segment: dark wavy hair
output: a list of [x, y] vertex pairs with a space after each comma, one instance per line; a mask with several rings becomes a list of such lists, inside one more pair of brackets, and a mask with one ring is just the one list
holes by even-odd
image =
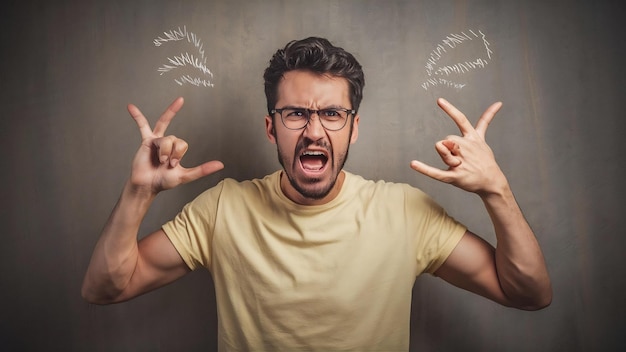
[[320, 74], [328, 74], [332, 76], [345, 78], [349, 83], [350, 99], [353, 110], [358, 111], [362, 99], [365, 82], [362, 67], [352, 54], [339, 47], [332, 45], [326, 38], [310, 37], [305, 39], [292, 41], [287, 44], [284, 49], [279, 49], [272, 57], [264, 73], [264, 85], [268, 112], [274, 108], [278, 99], [278, 86], [285, 73], [294, 70], [306, 70]]

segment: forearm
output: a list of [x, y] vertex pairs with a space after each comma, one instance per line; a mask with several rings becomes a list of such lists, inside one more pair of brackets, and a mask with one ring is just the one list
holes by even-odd
[[138, 257], [138, 251], [137, 236], [139, 227], [155, 196], [148, 192], [144, 193], [139, 192], [127, 182], [120, 197], [108, 220], [96, 245], [83, 282], [82, 294], [85, 299], [93, 303], [111, 303], [122, 293], [129, 282], [136, 268]]
[[551, 302], [552, 294], [551, 284], [541, 249], [532, 230], [523, 215], [508, 184], [505, 181], [498, 191], [481, 195], [483, 201], [494, 225], [497, 241], [495, 256], [496, 269], [502, 290], [514, 305], [523, 309], [538, 309], [546, 306]]

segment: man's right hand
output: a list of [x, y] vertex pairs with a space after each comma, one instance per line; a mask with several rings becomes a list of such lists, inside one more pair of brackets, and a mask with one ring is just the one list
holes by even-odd
[[126, 300], [167, 284], [186, 274], [190, 270], [162, 229], [156, 231], [137, 241], [140, 224], [157, 193], [197, 179], [215, 172], [223, 168], [223, 164], [218, 161], [211, 161], [193, 168], [183, 168], [179, 162], [187, 150], [187, 143], [181, 139], [171, 136], [164, 136], [166, 129], [173, 118], [183, 105], [183, 98], [177, 98], [167, 109], [156, 123], [153, 131], [147, 120], [136, 106], [129, 105], [128, 110], [137, 123], [142, 137], [142, 143], [133, 161], [130, 181], [126, 184], [118, 202], [110, 216], [95, 247], [82, 287], [82, 296], [89, 302], [100, 304], [107, 304]]
[[130, 183], [136, 192], [147, 192], [152, 195], [156, 195], [160, 191], [170, 189], [182, 184], [188, 183], [218, 171], [225, 166], [219, 161], [211, 161], [192, 168], [181, 167], [180, 161], [188, 149], [188, 144], [183, 140], [172, 135], [165, 136], [166, 130], [174, 116], [182, 108], [184, 101], [180, 96], [169, 106], [156, 123], [153, 130], [146, 118], [134, 104], [128, 104], [128, 111], [138, 125], [142, 139], [142, 143], [133, 160]]

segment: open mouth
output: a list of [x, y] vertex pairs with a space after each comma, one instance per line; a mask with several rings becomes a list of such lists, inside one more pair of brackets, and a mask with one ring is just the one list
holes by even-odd
[[328, 160], [326, 154], [320, 151], [313, 151], [309, 150], [304, 152], [300, 156], [300, 163], [303, 169], [307, 171], [321, 171], [325, 166]]

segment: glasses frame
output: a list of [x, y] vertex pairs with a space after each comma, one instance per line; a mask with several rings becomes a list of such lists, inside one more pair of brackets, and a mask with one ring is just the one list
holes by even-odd
[[[280, 116], [282, 124], [289, 130], [301, 130], [305, 128], [310, 124], [311, 118], [313, 114], [317, 114], [319, 119], [320, 123], [325, 130], [332, 131], [338, 131], [344, 128], [347, 124], [347, 122], [350, 118], [350, 116], [355, 116], [356, 111], [352, 109], [340, 108], [333, 108], [317, 109], [319, 110], [312, 109], [292, 107], [283, 107], [285, 108], [274, 109], [270, 110], [270, 114], [275, 115], [277, 112]], [[329, 110], [334, 111], [342, 111], [348, 113], [348, 115], [343, 124], [340, 128], [334, 129], [327, 128], [324, 124], [323, 120], [320, 116], [320, 112], [327, 111]], [[302, 127], [298, 128], [292, 128], [288, 127], [284, 120], [282, 112], [285, 110], [301, 110], [306, 113], [306, 123]]]

